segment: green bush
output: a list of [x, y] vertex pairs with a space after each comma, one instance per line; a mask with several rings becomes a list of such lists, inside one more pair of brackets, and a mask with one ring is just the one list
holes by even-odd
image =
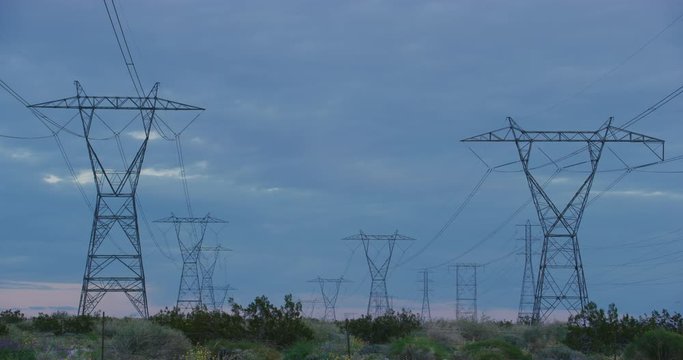
[[113, 335], [110, 341], [109, 352], [104, 358], [125, 359], [173, 359], [180, 358], [191, 349], [191, 345], [188, 339], [180, 331], [156, 324], [150, 321], [138, 319], [124, 319], [120, 320], [116, 320], [107, 325]]
[[[51, 332], [56, 335], [60, 335], [63, 334], [62, 323], [61, 325], [60, 317], [62, 317], [62, 313], [58, 313], [51, 315], [45, 314], [40, 312], [37, 316], [32, 319], [32, 327], [36, 330], [42, 332]], [[67, 314], [63, 314], [64, 316]]]
[[22, 322], [26, 320], [25, 315], [19, 311], [21, 310], [13, 310], [9, 309], [1, 312], [0, 313], [0, 323], [9, 324], [14, 324]]
[[420, 359], [429, 360], [444, 359], [449, 357], [452, 351], [435, 341], [426, 337], [419, 336], [417, 337], [405, 337], [397, 339], [391, 343], [391, 350], [392, 355], [397, 356], [402, 359]]
[[257, 297], [252, 303], [245, 307], [232, 303], [232, 314], [225, 313], [220, 311], [208, 311], [202, 308], [198, 308], [187, 314], [180, 312], [177, 308], [170, 310], [166, 309], [151, 318], [153, 322], [180, 330], [195, 343], [203, 344], [217, 339], [262, 341], [282, 348], [301, 340], [309, 340], [313, 338], [313, 331], [306, 325], [301, 312], [301, 303], [292, 301], [292, 296], [288, 294], [285, 298], [285, 304], [279, 308], [271, 304], [266, 296]]
[[562, 344], [559, 344], [547, 347], [546, 347], [534, 353], [534, 358], [542, 359], [547, 360], [583, 360], [587, 359], [585, 355]]
[[651, 359], [655, 360], [670, 359], [683, 359], [683, 335], [670, 331], [662, 329], [654, 329], [646, 332], [627, 347], [625, 354], [625, 359], [633, 359], [642, 360]]
[[7, 335], [9, 332], [9, 328], [6, 324], [2, 323], [0, 323], [0, 336]]
[[[369, 315], [348, 321], [348, 329], [349, 333], [363, 340], [373, 344], [387, 343], [392, 339], [404, 337], [421, 328], [421, 323], [418, 316], [406, 310], [402, 310], [399, 314], [391, 311], [384, 315], [374, 318]], [[343, 322], [338, 322], [338, 326], [345, 332], [347, 324]]]
[[32, 326], [35, 330], [43, 332], [51, 332], [56, 335], [61, 335], [66, 333], [73, 334], [84, 334], [92, 331], [94, 327], [94, 317], [87, 315], [70, 316], [63, 312], [58, 312], [51, 315], [41, 313], [32, 319]]
[[470, 343], [462, 346], [461, 351], [466, 356], [465, 359], [480, 360], [531, 360], [531, 356], [524, 353], [522, 350], [515, 346], [499, 339], [489, 339]]
[[0, 349], [0, 359], [5, 360], [36, 360], [36, 355], [32, 350], [24, 349], [18, 350]]
[[314, 354], [318, 351], [318, 347], [316, 343], [307, 339], [306, 341], [298, 341], [291, 345], [288, 349], [283, 352], [284, 360], [298, 360], [305, 359]]

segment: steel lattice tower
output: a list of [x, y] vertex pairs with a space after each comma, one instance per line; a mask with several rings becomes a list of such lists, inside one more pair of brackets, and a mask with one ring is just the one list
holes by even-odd
[[532, 247], [533, 240], [534, 240], [531, 222], [529, 221], [524, 225], [524, 237], [519, 240], [524, 240], [525, 247], [524, 248], [525, 261], [521, 292], [519, 309], [517, 322], [521, 324], [530, 324], [533, 316], [533, 311], [535, 299], [535, 278], [533, 269], [532, 254], [533, 254]]
[[221, 290], [214, 286], [213, 277], [218, 258], [220, 252], [232, 251], [219, 245], [214, 247], [201, 247], [200, 254], [210, 252], [213, 257], [205, 262], [200, 255], [199, 260], [199, 266], [201, 274], [201, 297], [203, 305], [210, 309], [217, 310], [219, 309], [215, 295], [215, 290]]
[[431, 315], [429, 295], [430, 294], [429, 283], [430, 285], [429, 274], [431, 272], [427, 269], [423, 269], [418, 273], [422, 274], [422, 278], [420, 281], [422, 284], [422, 291], [423, 295], [422, 300], [421, 313], [420, 313], [422, 321], [431, 321]]
[[[213, 303], [208, 304], [204, 301], [211, 301], [211, 299], [202, 299], [202, 285], [200, 273], [200, 257], [204, 236], [209, 223], [226, 223], [226, 221], [212, 217], [208, 214], [203, 217], [178, 217], [171, 213], [172, 216], [153, 221], [159, 223], [170, 223], [174, 225], [183, 263], [176, 306], [183, 311], [190, 311], [197, 307], [211, 305], [213, 308]], [[190, 224], [192, 227], [185, 237], [182, 231], [184, 224]]]
[[482, 266], [478, 264], [468, 263], [459, 263], [454, 266], [456, 270], [456, 320], [468, 320], [476, 322], [478, 318], [477, 305], [477, 268]]
[[[78, 109], [82, 124], [86, 143], [97, 192], [97, 196], [78, 312], [82, 315], [91, 314], [106, 294], [116, 292], [125, 294], [140, 315], [145, 318], [149, 316], [136, 205], [136, 192], [139, 178], [150, 135], [157, 111], [204, 110], [197, 107], [163, 99], [157, 97], [159, 83], [155, 84], [149, 93], [144, 97], [90, 96], [86, 94], [78, 81], [75, 81], [76, 96], [28, 106], [34, 108]], [[139, 146], [132, 161], [128, 162], [123, 169], [105, 168], [103, 159], [91, 137], [91, 131], [94, 117], [101, 119], [95, 110], [125, 110], [138, 112], [144, 138]], [[118, 246], [117, 240], [122, 240], [128, 249], [109, 250], [101, 247], [105, 243]]]
[[[360, 231], [359, 233], [342, 239], [343, 240], [360, 240], [363, 245], [371, 277], [371, 287], [367, 310], [367, 315], [382, 316], [391, 310], [386, 284], [386, 279], [393, 253], [396, 241], [411, 241], [415, 239], [396, 233], [389, 235], [370, 235]], [[376, 241], [387, 242], [387, 253], [382, 262], [375, 261], [380, 259], [375, 259], [370, 254], [370, 247], [371, 243]]]
[[[348, 281], [342, 277], [338, 278], [324, 278], [318, 277], [309, 281], [310, 282], [318, 283], [319, 285], [322, 296], [324, 308], [324, 313], [322, 320], [326, 321], [329, 320], [336, 321], [336, 304], [341, 284]], [[325, 285], [332, 285], [331, 287]]]
[[[612, 117], [596, 131], [525, 131], [513, 119], [508, 117], [509, 126], [504, 128], [468, 138], [461, 141], [492, 142], [514, 142], [530, 189], [544, 236], [536, 289], [532, 321], [536, 323], [546, 321], [554, 310], [561, 306], [571, 314], [576, 314], [587, 304], [588, 298], [577, 234], [603, 149], [607, 142], [630, 143], [642, 143], [652, 151], [660, 160], [664, 160], [664, 141], [656, 138], [633, 132], [612, 125]], [[564, 207], [559, 207], [553, 202], [532, 173], [528, 163], [534, 142], [569, 142], [584, 143], [589, 154], [590, 166], [589, 173], [569, 202]]]

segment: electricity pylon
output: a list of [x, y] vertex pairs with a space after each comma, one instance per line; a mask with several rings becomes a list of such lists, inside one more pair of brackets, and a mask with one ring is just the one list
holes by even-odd
[[[360, 240], [363, 245], [371, 277], [371, 287], [367, 310], [367, 315], [380, 316], [384, 315], [391, 310], [386, 284], [387, 274], [392, 257], [396, 241], [411, 241], [415, 239], [396, 233], [389, 235], [373, 235], [365, 234], [362, 230], [357, 234], [347, 237], [341, 240]], [[387, 251], [381, 262], [382, 258], [377, 258], [370, 255], [370, 247], [371, 243], [376, 241], [387, 242]]]
[[468, 320], [477, 322], [478, 317], [477, 304], [477, 268], [482, 266], [481, 265], [472, 263], [459, 263], [454, 266], [456, 270], [456, 320]]
[[320, 299], [314, 298], [316, 299], [309, 299], [299, 300], [304, 306], [309, 305], [310, 305], [310, 309], [306, 314], [305, 310], [301, 310], [305, 313], [308, 318], [313, 318], [314, 316], [316, 304], [320, 303]]
[[524, 240], [524, 249], [525, 261], [520, 300], [517, 323], [524, 324], [530, 324], [533, 316], [533, 310], [535, 298], [535, 278], [533, 268], [532, 255], [533, 253], [532, 244], [534, 240], [531, 222], [527, 221], [524, 225], [524, 237], [518, 240]]
[[209, 309], [218, 310], [215, 294], [215, 290], [221, 290], [214, 287], [213, 276], [220, 251], [221, 252], [232, 251], [219, 245], [214, 247], [201, 247], [200, 253], [210, 253], [211, 258], [207, 260], [200, 255], [199, 260], [199, 266], [201, 274], [201, 295], [202, 303]]
[[430, 293], [429, 283], [430, 285], [429, 275], [430, 271], [427, 269], [423, 269], [418, 272], [423, 275], [421, 280], [418, 281], [422, 283], [422, 291], [423, 295], [422, 300], [421, 313], [420, 313], [422, 321], [431, 321], [431, 315], [429, 295]]
[[[226, 223], [226, 221], [212, 217], [208, 214], [203, 217], [178, 217], [171, 213], [172, 216], [153, 221], [159, 223], [170, 223], [174, 225], [183, 263], [176, 306], [183, 311], [190, 311], [199, 306], [213, 306], [213, 304], [202, 301], [211, 299], [202, 299], [202, 284], [200, 280], [200, 255], [203, 241], [206, 230], [209, 223]], [[183, 233], [183, 224], [191, 224], [190, 231]]]
[[[544, 236], [532, 318], [533, 323], [543, 322], [548, 319], [555, 309], [562, 306], [571, 314], [576, 314], [584, 308], [588, 301], [586, 285], [577, 236], [579, 227], [598, 166], [605, 143], [642, 143], [660, 159], [664, 160], [664, 141], [656, 138], [633, 132], [612, 125], [612, 117], [596, 131], [525, 131], [513, 119], [508, 117], [509, 126], [462, 140], [472, 142], [514, 142], [530, 189]], [[532, 145], [537, 142], [569, 142], [584, 143], [589, 153], [590, 167], [589, 173], [569, 202], [564, 207], [559, 207], [553, 202], [532, 173], [529, 163]]]
[[[81, 316], [91, 314], [107, 293], [124, 293], [142, 318], [149, 316], [136, 205], [136, 192], [140, 174], [150, 135], [157, 111], [204, 110], [201, 108], [163, 99], [157, 97], [159, 83], [156, 83], [145, 97], [92, 96], [86, 94], [78, 81], [75, 81], [76, 96], [28, 106], [34, 108], [77, 109], [80, 115], [92, 171], [97, 192], [97, 196], [78, 312]], [[144, 136], [132, 160], [124, 165], [124, 169], [113, 169], [105, 167], [102, 153], [97, 152], [101, 142], [94, 142], [91, 133], [93, 126], [108, 126], [100, 116], [96, 114], [95, 110], [126, 110], [138, 112]], [[93, 125], [94, 117], [102, 121]], [[107, 246], [101, 246], [106, 242]]]
[[[348, 281], [342, 277], [338, 278], [324, 278], [318, 277], [308, 281], [311, 282], [318, 283], [319, 285], [323, 301], [324, 309], [324, 314], [322, 318], [323, 321], [330, 321], [328, 320], [336, 321], [336, 304], [341, 284]], [[332, 285], [331, 287], [325, 285]]]

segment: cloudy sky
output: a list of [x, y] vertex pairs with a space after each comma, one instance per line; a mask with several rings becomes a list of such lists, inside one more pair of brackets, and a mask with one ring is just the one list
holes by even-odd
[[[493, 171], [472, 200], [440, 237], [435, 236], [487, 171], [468, 146], [491, 166], [516, 161], [514, 144], [460, 143], [460, 139], [505, 126], [508, 115], [530, 130], [595, 130], [611, 116], [621, 125], [683, 84], [683, 5], [675, 1], [316, 1], [163, 1], [117, 1], [119, 14], [145, 89], [160, 81], [159, 96], [208, 109], [181, 135], [194, 215], [209, 213], [230, 222], [207, 233], [207, 245], [219, 243], [234, 250], [222, 256], [215, 279], [239, 289], [231, 294], [242, 304], [263, 293], [278, 302], [286, 292], [305, 300], [320, 296], [310, 278], [343, 276], [353, 282], [343, 285], [337, 314], [364, 312], [370, 285], [367, 264], [358, 243], [340, 240], [361, 230], [373, 234], [400, 232], [417, 240], [397, 245], [387, 283], [395, 305], [419, 309], [421, 298], [418, 268], [433, 267], [431, 301], [440, 316], [454, 317], [455, 279], [447, 264], [464, 261], [487, 264], [479, 273], [479, 307], [486, 315], [513, 318], [519, 303], [523, 262], [518, 224], [536, 220], [526, 183], [518, 163]], [[77, 308], [92, 216], [74, 182], [79, 181], [91, 202], [95, 197], [84, 140], [64, 132], [59, 136], [77, 175], [73, 180], [53, 139], [0, 139], [2, 244], [0, 252], [0, 307], [20, 307], [29, 312]], [[606, 149], [593, 190], [601, 196], [587, 208], [579, 236], [590, 298], [603, 307], [614, 301], [621, 310], [637, 314], [660, 308], [682, 311], [683, 178], [681, 161], [630, 172], [608, 192], [602, 192], [623, 174], [624, 161], [629, 167], [657, 160], [642, 144], [626, 144]], [[0, 78], [33, 104], [75, 95], [74, 79], [91, 95], [134, 95], [102, 1], [0, 1]], [[148, 148], [138, 196], [148, 220], [187, 214], [175, 143], [155, 137]], [[170, 227], [142, 222], [141, 236], [151, 312], [175, 304], [181, 257]], [[683, 155], [682, 126], [683, 99], [677, 98], [629, 129], [667, 140], [667, 156]], [[23, 137], [51, 135], [20, 103], [3, 91], [0, 95], [0, 134]], [[571, 196], [584, 175], [580, 167], [570, 167], [551, 178], [554, 166], [539, 169], [538, 176], [559, 204]], [[107, 312], [130, 315], [134, 310], [126, 300], [112, 298], [101, 303]], [[541, 149], [554, 158], [581, 147], [542, 145]], [[76, 112], [46, 111], [55, 122], [67, 123]], [[193, 114], [167, 115], [181, 127]], [[587, 159], [584, 153], [557, 165], [563, 167]], [[139, 133], [122, 131], [124, 143], [131, 143]], [[102, 153], [115, 160], [119, 156], [114, 147]], [[77, 118], [66, 129], [82, 131]], [[534, 152], [534, 161], [544, 162], [544, 154]]]

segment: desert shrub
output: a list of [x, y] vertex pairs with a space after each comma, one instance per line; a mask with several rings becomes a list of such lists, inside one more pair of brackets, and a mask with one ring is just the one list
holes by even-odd
[[4, 349], [0, 349], [0, 359], [7, 360], [35, 360], [37, 355], [31, 350], [26, 349], [12, 350]]
[[564, 345], [560, 344], [555, 345], [546, 347], [534, 353], [534, 358], [542, 359], [547, 360], [583, 360], [587, 359], [585, 355]]
[[272, 348], [260, 343], [245, 341], [216, 340], [207, 343], [206, 348], [210, 350], [212, 355], [215, 358], [229, 360], [281, 360], [282, 356], [279, 352]]
[[23, 313], [22, 314], [20, 310], [14, 310], [8, 309], [1, 312], [0, 313], [0, 323], [9, 324], [16, 324], [25, 321], [26, 319]]
[[119, 359], [174, 359], [179, 358], [190, 350], [191, 346], [190, 342], [180, 331], [156, 324], [150, 321], [134, 319], [115, 320], [109, 325], [112, 329], [113, 335], [110, 342], [111, 353], [104, 357]]
[[61, 335], [66, 333], [75, 334], [83, 334], [92, 331], [94, 326], [94, 318], [88, 315], [69, 316], [69, 315], [63, 312], [58, 312], [51, 315], [41, 313], [32, 319], [32, 325], [33, 329], [43, 332], [50, 332], [56, 335]]
[[429, 338], [422, 336], [418, 336], [416, 337], [405, 337], [394, 340], [391, 344], [391, 354], [399, 357], [399, 358], [431, 360], [442, 359], [447, 358], [452, 351], [441, 344]]
[[309, 340], [313, 339], [313, 331], [305, 324], [302, 314], [302, 307], [300, 302], [294, 302], [291, 295], [286, 295], [284, 305], [279, 308], [271, 304], [265, 295], [258, 297], [245, 308], [233, 303], [233, 313], [238, 314], [243, 318], [247, 325], [247, 334], [250, 339], [274, 344], [280, 347], [284, 347], [301, 340]]
[[0, 323], [0, 336], [7, 335], [9, 332], [9, 328], [6, 324], [2, 323]]
[[182, 313], [176, 308], [171, 310], [165, 309], [152, 317], [152, 321], [158, 324], [170, 327], [181, 331], [196, 344], [204, 344], [210, 341], [222, 339], [233, 340], [246, 340], [261, 341], [281, 347], [285, 347], [299, 340], [309, 340], [313, 338], [313, 332], [306, 324], [301, 312], [301, 303], [292, 301], [291, 295], [286, 295], [285, 304], [279, 308], [275, 306], [264, 296], [258, 297], [251, 303], [245, 307], [232, 303], [232, 314], [219, 311], [210, 311], [200, 308], [196, 308], [190, 313]]
[[491, 339], [499, 335], [499, 329], [496, 323], [486, 321], [478, 322], [467, 320], [457, 320], [455, 323], [460, 334], [465, 340], [472, 341], [477, 341]]
[[418, 316], [406, 310], [402, 310], [399, 314], [391, 311], [384, 315], [374, 318], [370, 314], [357, 319], [349, 320], [347, 324], [339, 321], [338, 326], [344, 330], [348, 326], [349, 333], [365, 341], [375, 344], [386, 343], [392, 339], [406, 336], [422, 327]]
[[[60, 313], [56, 313], [52, 315], [41, 313], [37, 314], [39, 315], [32, 319], [32, 327], [36, 330], [42, 332], [51, 332], [56, 335], [63, 334], [61, 322], [59, 318], [63, 315]], [[63, 314], [64, 316], [67, 314]]]
[[519, 348], [500, 339], [489, 339], [487, 340], [478, 341], [464, 345], [460, 350], [462, 356], [456, 357], [460, 359], [483, 360], [531, 360], [531, 356], [526, 354]]
[[304, 341], [300, 341], [296, 342], [286, 349], [283, 354], [285, 360], [295, 360], [306, 359], [310, 356], [314, 354], [318, 351], [318, 346], [315, 342], [308, 340]]
[[629, 345], [624, 354], [626, 359], [636, 359], [641, 360], [652, 359], [656, 360], [663, 359], [683, 359], [683, 335], [670, 331], [662, 329], [654, 329], [646, 332]]
[[218, 311], [210, 311], [200, 308], [196, 308], [190, 313], [181, 313], [177, 307], [173, 309], [164, 309], [150, 319], [155, 323], [173, 328], [182, 331], [194, 344], [203, 344], [209, 341], [219, 339], [239, 339], [244, 338], [245, 330], [242, 317], [237, 316]]

